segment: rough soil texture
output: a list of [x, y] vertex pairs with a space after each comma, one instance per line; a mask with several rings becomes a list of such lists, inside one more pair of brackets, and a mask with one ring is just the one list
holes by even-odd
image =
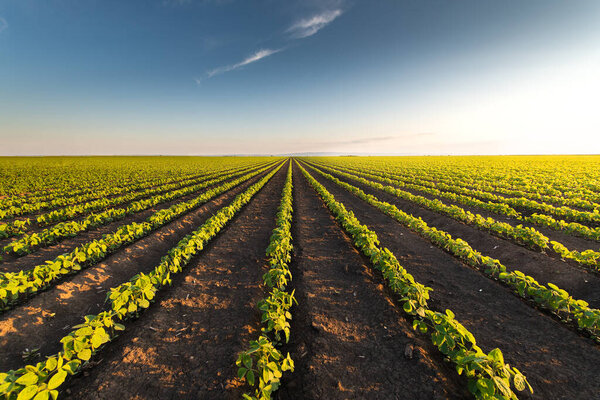
[[597, 367], [600, 363], [600, 348], [592, 341], [583, 337], [565, 325], [531, 307], [512, 294], [509, 289], [485, 277], [406, 228], [394, 220], [323, 177], [313, 173], [316, 178], [364, 224], [377, 233], [382, 245], [390, 249], [406, 269], [420, 282], [432, 288], [430, 306], [436, 310], [451, 309], [457, 317], [474, 335], [485, 352], [497, 347], [501, 349], [507, 362], [523, 371], [536, 392], [531, 395], [523, 392], [519, 393], [519, 398], [548, 399], [597, 399], [600, 392], [600, 382], [597, 378]]
[[587, 301], [591, 307], [600, 308], [600, 274], [591, 271], [553, 257], [526, 248], [511, 241], [494, 236], [486, 232], [415, 204], [353, 180], [334, 174], [340, 179], [357, 187], [383, 201], [396, 205], [399, 209], [416, 217], [422, 218], [428, 225], [448, 232], [455, 238], [460, 238], [467, 241], [474, 249], [485, 255], [499, 259], [510, 270], [518, 270], [533, 277], [539, 282], [543, 284], [550, 282], [555, 284], [566, 291], [575, 298]]
[[241, 382], [236, 379], [235, 361], [238, 353], [259, 335], [260, 317], [256, 304], [265, 294], [261, 284], [265, 263], [265, 251], [275, 224], [275, 217], [286, 172], [285, 165], [234, 219], [188, 266], [186, 270], [173, 279], [173, 285], [160, 292], [156, 302], [137, 320], [126, 324], [126, 331], [98, 355], [100, 359], [95, 366], [71, 381], [63, 398], [84, 399], [204, 399], [241, 398]]
[[[286, 373], [275, 399], [471, 399], [464, 379], [431, 343], [428, 335], [416, 333], [393, 293], [389, 293], [381, 276], [357, 250], [296, 166], [294, 170], [294, 198], [292, 284], [299, 304], [294, 307], [290, 342], [282, 348], [295, 360], [296, 372]], [[69, 378], [61, 390], [61, 398], [86, 399], [239, 399], [246, 386], [236, 378], [236, 355], [259, 335], [261, 325], [257, 302], [266, 295], [261, 276], [265, 271], [265, 252], [274, 224], [287, 169], [287, 163], [202, 252], [158, 294], [155, 303], [136, 320], [127, 322], [125, 331], [92, 358], [79, 375]], [[508, 363], [523, 371], [534, 388], [535, 394], [519, 393], [520, 399], [600, 399], [600, 381], [597, 377], [600, 347], [571, 328], [515, 296], [507, 287], [489, 279], [318, 174], [310, 172], [363, 223], [376, 232], [383, 246], [389, 248], [417, 281], [433, 288], [430, 307], [441, 312], [450, 308], [477, 339], [484, 352], [499, 347]], [[255, 177], [89, 268], [65, 280], [14, 309], [0, 315], [0, 371], [23, 366], [21, 353], [25, 348], [41, 347], [42, 357], [59, 351], [59, 341], [85, 314], [101, 312], [107, 289], [130, 279], [135, 273], [149, 271], [183, 236], [198, 228], [207, 218], [260, 178]], [[353, 184], [451, 234], [467, 240], [475, 248], [545, 282], [549, 280], [597, 306], [600, 302], [599, 276], [493, 236], [403, 200], [349, 181]]]
[[277, 395], [278, 399], [452, 399], [469, 398], [464, 383], [427, 340], [413, 332], [411, 324], [387, 294], [380, 276], [369, 267], [344, 233], [340, 229], [324, 204], [296, 167], [294, 171], [294, 218], [292, 231], [295, 247], [292, 266], [293, 284], [299, 305], [293, 308], [292, 337], [287, 349], [295, 361], [296, 371], [285, 380]]
[[73, 275], [52, 288], [39, 294], [13, 309], [0, 315], [0, 346], [3, 355], [0, 359], [0, 371], [22, 367], [21, 352], [26, 348], [39, 348], [42, 356], [53, 354], [61, 350], [59, 340], [69, 332], [72, 326], [80, 323], [84, 315], [100, 312], [103, 308], [108, 289], [116, 286], [128, 280], [137, 273], [149, 271], [156, 266], [162, 256], [182, 238], [196, 229], [219, 209], [230, 202], [233, 198], [259, 179], [255, 177], [159, 229], [112, 255], [102, 262]]
[[33, 253], [20, 257], [12, 255], [2, 255], [4, 262], [0, 264], [0, 271], [7, 272], [17, 272], [24, 269], [29, 269], [44, 263], [44, 261], [53, 259], [60, 255], [71, 251], [77, 247], [90, 241], [101, 238], [105, 234], [113, 232], [121, 226], [136, 222], [141, 223], [158, 210], [166, 209], [176, 204], [193, 199], [208, 190], [232, 180], [239, 178], [237, 175], [235, 177], [171, 201], [159, 204], [152, 208], [135, 213], [124, 218], [89, 230], [81, 232], [76, 236], [72, 238], [66, 238], [52, 245], [37, 248]]

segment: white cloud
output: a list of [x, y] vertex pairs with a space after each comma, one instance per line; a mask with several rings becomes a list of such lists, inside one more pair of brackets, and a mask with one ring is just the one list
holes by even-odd
[[[289, 27], [286, 31], [290, 35], [292, 39], [302, 39], [313, 35], [340, 16], [342, 13], [342, 9], [335, 9], [322, 12], [307, 19], [300, 20]], [[202, 81], [224, 73], [235, 70], [244, 66], [255, 62], [272, 55], [285, 49], [285, 47], [277, 49], [260, 49], [240, 62], [235, 64], [227, 65], [223, 66], [207, 71], [204, 77], [194, 79], [197, 84], [201, 84]], [[169, 0], [172, 1], [185, 2], [190, 0]]]
[[[278, 49], [261, 49], [246, 58], [242, 61], [238, 63], [224, 66], [216, 68], [207, 72], [205, 79], [227, 72], [231, 71], [260, 60], [283, 50], [283, 48]], [[203, 78], [195, 78], [196, 83], [200, 84]]]
[[1, 32], [7, 28], [8, 28], [8, 24], [4, 18], [0, 17], [0, 32]]
[[313, 35], [330, 23], [342, 14], [342, 12], [339, 8], [335, 10], [325, 11], [310, 18], [301, 20], [297, 22], [287, 29], [287, 32], [291, 33], [292, 37], [297, 39], [309, 37]]

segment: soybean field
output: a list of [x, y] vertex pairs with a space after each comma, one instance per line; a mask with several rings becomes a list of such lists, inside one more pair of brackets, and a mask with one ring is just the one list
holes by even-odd
[[347, 157], [6, 157], [0, 159], [0, 394], [6, 399], [600, 399], [600, 156]]

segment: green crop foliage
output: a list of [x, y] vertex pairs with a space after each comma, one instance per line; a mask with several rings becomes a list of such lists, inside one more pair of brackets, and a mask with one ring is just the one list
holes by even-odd
[[139, 273], [128, 281], [110, 290], [107, 296], [109, 309], [98, 314], [85, 316], [83, 323], [75, 326], [69, 334], [61, 339], [62, 351], [34, 365], [28, 365], [17, 370], [0, 373], [0, 395], [9, 400], [58, 398], [58, 389], [64, 382], [68, 375], [73, 375], [107, 343], [114, 339], [125, 327], [122, 322], [135, 318], [145, 309], [149, 307], [157, 292], [163, 287], [171, 284], [171, 276], [181, 272], [194, 255], [201, 251], [253, 197], [271, 178], [282, 167], [281, 163], [256, 183], [240, 194], [228, 205], [223, 207], [198, 229], [178, 242], [161, 260], [159, 264], [148, 274]]
[[[183, 184], [170, 185], [166, 192], [164, 186], [159, 190], [153, 189], [140, 194], [135, 194], [129, 197], [127, 201], [140, 197], [145, 197], [150, 194], [159, 192], [161, 193], [148, 198], [136, 201], [124, 208], [111, 208], [97, 214], [92, 214], [80, 221], [63, 222], [37, 233], [27, 234], [5, 246], [2, 250], [8, 254], [23, 255], [33, 253], [39, 245], [49, 245], [68, 237], [73, 237], [81, 232], [113, 222], [163, 203], [174, 200], [219, 183], [223, 181], [248, 172], [255, 168], [250, 167], [237, 170], [224, 174], [220, 173], [212, 174], [193, 181], [187, 181]], [[110, 204], [118, 204], [124, 202], [121, 197], [111, 200]], [[77, 207], [82, 209], [92, 203], [87, 203]], [[109, 201], [105, 199], [104, 206], [108, 205]], [[178, 187], [185, 187], [177, 190], [170, 190]], [[50, 214], [45, 214], [38, 218], [38, 224], [42, 216]], [[92, 208], [84, 210], [88, 212]]]
[[518, 399], [512, 388], [521, 391], [527, 389], [533, 392], [525, 377], [519, 370], [504, 363], [501, 351], [497, 348], [486, 354], [476, 344], [474, 336], [454, 318], [454, 314], [449, 309], [442, 313], [430, 310], [427, 303], [431, 289], [417, 282], [400, 264], [392, 252], [381, 247], [375, 233], [360, 223], [353, 213], [346, 210], [343, 204], [337, 202], [333, 196], [301, 166], [299, 166], [304, 175], [323, 200], [341, 226], [352, 238], [356, 247], [371, 260], [373, 266], [381, 271], [390, 288], [401, 297], [402, 307], [405, 312], [413, 317], [413, 327], [423, 332], [429, 332], [433, 344], [454, 363], [458, 373], [467, 376], [471, 393], [478, 399]]
[[[367, 194], [362, 190], [316, 168], [311, 167], [320, 174], [372, 205], [420, 235], [428, 239], [435, 245], [449, 252], [469, 265], [480, 270], [493, 279], [498, 279], [512, 288], [517, 295], [526, 298], [531, 298], [540, 307], [548, 310], [555, 314], [563, 321], [567, 323], [576, 322], [579, 328], [591, 335], [596, 341], [600, 341], [600, 310], [589, 308], [589, 304], [585, 301], [572, 298], [565, 290], [560, 289], [550, 282], [547, 287], [539, 283], [532, 276], [527, 276], [519, 271], [507, 272], [507, 268], [499, 260], [486, 256], [475, 250], [465, 240], [452, 238], [448, 233], [433, 227], [429, 227], [424, 221], [400, 210], [394, 205], [380, 201], [374, 196]], [[560, 244], [552, 241], [556, 252], [560, 251]], [[565, 253], [570, 254], [568, 250], [562, 249]]]
[[[272, 165], [268, 165], [205, 191], [194, 199], [176, 204], [168, 208], [157, 211], [141, 223], [134, 222], [120, 227], [112, 233], [104, 235], [101, 239], [94, 240], [78, 247], [69, 253], [61, 255], [52, 260], [28, 270], [15, 273], [6, 273], [0, 272], [0, 310], [6, 310], [12, 308], [23, 298], [30, 297], [47, 288], [64, 277], [96, 263], [125, 245], [131, 243], [157, 229], [178, 217], [198, 207], [213, 198], [229, 190], [247, 180], [269, 169]], [[227, 180], [228, 174], [218, 179]]]
[[252, 393], [244, 393], [244, 399], [253, 400], [270, 400], [273, 392], [278, 389], [284, 371], [294, 371], [294, 363], [289, 354], [285, 356], [277, 349], [284, 343], [288, 343], [290, 336], [290, 321], [292, 317], [290, 309], [296, 302], [293, 291], [290, 293], [286, 291], [286, 287], [292, 277], [288, 264], [291, 260], [292, 246], [291, 226], [293, 210], [292, 179], [292, 167], [290, 163], [282, 192], [281, 199], [276, 218], [276, 226], [271, 236], [266, 252], [269, 270], [263, 275], [263, 280], [266, 286], [271, 290], [268, 296], [258, 303], [258, 307], [262, 314], [262, 335], [255, 341], [251, 341], [249, 349], [239, 354], [236, 364], [238, 368], [238, 378], [243, 380], [254, 389]]
[[[558, 245], [550, 246], [550, 239], [533, 228], [524, 226], [520, 224], [516, 226], [490, 218], [486, 218], [478, 214], [474, 214], [456, 205], [447, 205], [438, 199], [431, 200], [423, 196], [416, 195], [393, 186], [387, 185], [372, 181], [362, 176], [370, 178], [374, 175], [364, 172], [347, 173], [342, 170], [318, 164], [320, 168], [386, 192], [398, 197], [415, 203], [429, 209], [449, 216], [457, 220], [489, 232], [499, 237], [511, 240], [518, 244], [540, 252], [553, 251], [563, 258], [574, 261], [580, 265], [600, 271], [600, 252], [589, 249], [583, 252], [568, 249], [563, 245], [555, 241]], [[388, 178], [375, 178], [378, 180], [393, 184], [398, 183]], [[533, 218], [529, 216], [528, 221]], [[540, 217], [535, 220], [542, 220]], [[571, 222], [571, 226], [576, 224]]]

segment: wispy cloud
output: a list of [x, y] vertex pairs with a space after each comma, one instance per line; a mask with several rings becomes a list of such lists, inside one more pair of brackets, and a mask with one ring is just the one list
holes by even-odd
[[8, 24], [4, 18], [0, 17], [0, 32], [1, 32], [7, 28], [8, 28]]
[[261, 49], [257, 51], [240, 62], [233, 64], [224, 66], [209, 70], [204, 78], [197, 78], [195, 79], [198, 84], [204, 79], [207, 79], [226, 72], [232, 71], [244, 66], [258, 61], [279, 52], [283, 50], [283, 47], [278, 49]]
[[297, 39], [309, 37], [315, 34], [342, 14], [342, 9], [336, 9], [334, 10], [329, 10], [313, 16], [307, 19], [303, 19], [293, 24], [287, 31], [292, 37]]
[[[342, 12], [341, 8], [337, 8], [322, 12], [306, 19], [299, 20], [288, 28], [285, 32], [288, 36], [284, 39], [288, 42], [292, 39], [302, 39], [313, 35], [340, 16]], [[205, 72], [204, 76], [200, 78], [195, 78], [196, 83], [200, 84], [202, 81], [227, 72], [232, 71], [270, 56], [281, 51], [285, 50], [287, 46], [275, 49], [262, 49], [258, 50], [240, 62], [239, 63], [222, 66]], [[192, 0], [164, 0], [173, 2], [186, 3]]]

